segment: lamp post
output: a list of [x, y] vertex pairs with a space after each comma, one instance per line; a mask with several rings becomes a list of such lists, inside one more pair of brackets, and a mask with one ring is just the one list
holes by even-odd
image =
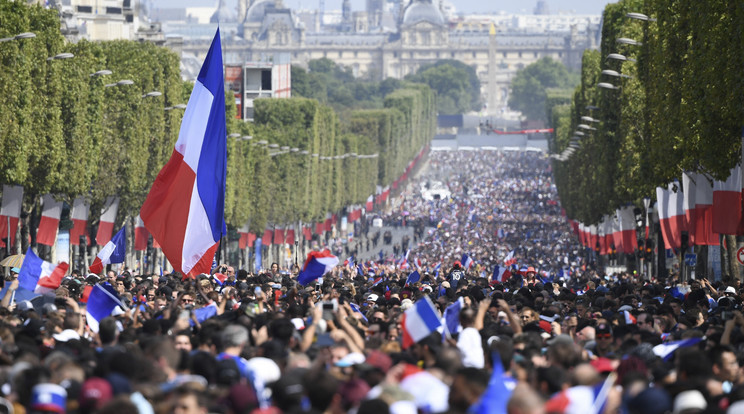
[[631, 58], [629, 58], [624, 55], [616, 53], [612, 53], [607, 56], [607, 59], [622, 61], [625, 61], [636, 62], [636, 60]]
[[69, 59], [74, 57], [75, 56], [71, 53], [65, 52], [66, 53], [61, 53], [47, 58], [47, 61], [58, 60], [64, 60]]
[[644, 14], [635, 12], [630, 12], [626, 14], [626, 17], [636, 20], [647, 21], [655, 22], [658, 19], [652, 18]]
[[0, 38], [0, 43], [3, 42], [7, 42], [15, 40], [27, 39], [36, 37], [36, 34], [31, 32], [25, 32], [12, 36], [4, 38]]
[[621, 88], [619, 87], [609, 83], [603, 82], [601, 82], [597, 84], [597, 87], [605, 89], [615, 90], [619, 90]]

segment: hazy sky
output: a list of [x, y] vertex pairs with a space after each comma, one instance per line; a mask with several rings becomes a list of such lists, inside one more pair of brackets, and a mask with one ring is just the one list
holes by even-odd
[[[538, 0], [450, 0], [459, 12], [490, 12], [505, 11], [511, 13], [532, 13]], [[605, 5], [615, 1], [605, 0], [547, 0], [549, 9], [553, 12], [572, 12], [580, 14], [600, 14]], [[155, 7], [178, 7], [213, 6], [217, 4], [219, 0], [153, 0]], [[298, 8], [313, 9], [317, 8], [320, 0], [284, 0], [285, 5], [292, 8]], [[325, 10], [340, 9], [342, 0], [325, 0]], [[351, 0], [353, 10], [364, 10], [365, 0]], [[237, 0], [226, 0], [227, 4], [233, 7], [237, 4]]]

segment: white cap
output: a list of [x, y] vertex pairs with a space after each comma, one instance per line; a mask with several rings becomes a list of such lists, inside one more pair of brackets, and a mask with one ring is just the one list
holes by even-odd
[[687, 410], [692, 410], [696, 409], [703, 410], [707, 408], [707, 403], [701, 392], [697, 390], [683, 391], [674, 399], [673, 409], [673, 413], [677, 414]]
[[364, 363], [366, 359], [365, 355], [355, 352], [353, 352], [348, 354], [335, 363], [336, 366], [341, 367], [347, 367]]
[[737, 294], [736, 293], [736, 291], [734, 287], [730, 286], [725, 289], [725, 293]]
[[371, 294], [367, 297], [367, 301], [370, 302], [376, 302], [378, 299], [379, 298], [377, 294]]

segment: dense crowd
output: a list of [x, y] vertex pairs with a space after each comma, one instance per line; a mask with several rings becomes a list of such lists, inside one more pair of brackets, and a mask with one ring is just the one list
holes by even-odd
[[[434, 229], [412, 243], [406, 264], [387, 261], [344, 264], [304, 287], [296, 282], [298, 269], [282, 269], [276, 264], [256, 274], [224, 264], [194, 279], [110, 271], [105, 276], [73, 272], [51, 296], [15, 302], [18, 281], [14, 274], [4, 281], [0, 311], [0, 412], [57, 413], [492, 413], [743, 413], [744, 390], [741, 366], [744, 318], [739, 309], [744, 292], [738, 280], [677, 284], [675, 278], [647, 281], [632, 273], [606, 275], [585, 261], [560, 211], [547, 162], [542, 154], [526, 152], [433, 152], [426, 172], [413, 188], [444, 176], [452, 197], [424, 202], [415, 190], [407, 193], [401, 207], [386, 218], [395, 221], [404, 210], [412, 220], [426, 220]], [[93, 285], [110, 284], [123, 306], [91, 328], [85, 298]], [[442, 321], [441, 327], [421, 336], [420, 312], [429, 302]], [[509, 257], [518, 264], [507, 281], [493, 280], [492, 271]], [[418, 258], [420, 279], [406, 284]], [[475, 259], [472, 267], [462, 264], [463, 253]]]

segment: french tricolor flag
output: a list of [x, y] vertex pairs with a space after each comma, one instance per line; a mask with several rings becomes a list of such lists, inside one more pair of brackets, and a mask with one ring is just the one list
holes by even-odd
[[[10, 245], [15, 244], [15, 237], [18, 226], [20, 216], [23, 197], [23, 186], [3, 185], [2, 204], [0, 207], [0, 239], [10, 238]], [[0, 240], [0, 246], [5, 247], [4, 243]]]
[[507, 267], [497, 266], [494, 267], [491, 283], [504, 283], [512, 276], [511, 273]]
[[681, 235], [685, 228], [685, 214], [683, 204], [683, 198], [682, 189], [678, 188], [677, 192], [672, 191], [675, 184], [670, 183], [667, 189], [657, 188], [657, 196], [659, 217], [666, 250], [680, 248], [681, 244]]
[[83, 197], [78, 197], [73, 201], [73, 205], [71, 211], [71, 219], [73, 223], [73, 227], [70, 231], [70, 243], [73, 245], [79, 245], [81, 235], [86, 237], [86, 245], [90, 245], [90, 237], [88, 231], [87, 224], [89, 209], [89, 205]]
[[306, 261], [298, 277], [298, 283], [304, 286], [328, 273], [339, 263], [339, 259], [331, 254], [327, 249], [321, 252], [313, 251], [308, 254]]
[[101, 320], [111, 315], [117, 307], [123, 309], [127, 308], [121, 301], [119, 296], [112, 286], [107, 281], [106, 282], [93, 286], [88, 297], [86, 309], [86, 319], [87, 323], [93, 332], [99, 332], [99, 324]]
[[370, 195], [366, 201], [365, 208], [367, 212], [371, 212], [373, 210], [374, 204], [374, 196], [372, 195]]
[[118, 263], [123, 263], [126, 257], [126, 226], [124, 226], [116, 234], [98, 253], [94, 261], [89, 268], [89, 272], [97, 274], [101, 274], [107, 264]]
[[514, 257], [515, 251], [513, 250], [508, 253], [509, 254], [505, 257], [504, 262], [505, 266], [510, 266], [517, 263], [517, 261]]
[[101, 216], [96, 237], [96, 243], [101, 246], [106, 245], [111, 239], [118, 210], [119, 201], [118, 197], [108, 197], [102, 210]]
[[637, 321], [636, 317], [631, 314], [630, 311], [626, 311], [628, 310], [624, 311], [623, 310], [623, 314], [626, 326], [627, 325], [635, 324], [638, 322]]
[[51, 246], [55, 244], [57, 235], [63, 202], [55, 200], [50, 193], [43, 197], [43, 207], [41, 219], [37, 230], [36, 239], [37, 243]]
[[218, 28], [204, 63], [195, 83], [183, 118], [178, 139], [170, 159], [159, 173], [142, 207], [140, 214], [147, 228], [159, 244], [174, 269], [184, 275], [194, 276], [201, 273], [209, 273], [215, 252], [222, 237], [227, 233], [224, 218], [225, 185], [226, 177], [226, 126], [223, 71], [220, 36]]
[[624, 254], [632, 254], [638, 246], [636, 234], [636, 223], [634, 210], [632, 206], [628, 206], [617, 210], [617, 215], [619, 220], [621, 244]]
[[464, 269], [468, 269], [472, 266], [474, 262], [472, 258], [467, 254], [463, 254], [462, 256], [461, 263]]
[[149, 231], [145, 228], [144, 223], [138, 214], [135, 219], [135, 238], [134, 251], [144, 251], [147, 249], [147, 245], [149, 237]]
[[719, 236], [713, 230], [713, 184], [704, 175], [697, 173], [683, 173], [683, 187], [685, 188], [684, 205], [687, 223], [687, 227], [691, 244], [698, 245], [720, 245]]
[[737, 166], [732, 169], [728, 178], [724, 181], [715, 181], [713, 193], [713, 231], [716, 233], [730, 235], [736, 235], [742, 216], [742, 166]]
[[415, 304], [404, 313], [402, 321], [402, 347], [406, 349], [424, 338], [442, 326], [441, 319], [428, 296], [424, 296], [423, 300], [418, 300]]
[[18, 278], [19, 286], [33, 292], [43, 294], [50, 293], [59, 287], [69, 267], [67, 263], [63, 262], [55, 266], [54, 264], [43, 260], [36, 255], [30, 247], [26, 253]]

